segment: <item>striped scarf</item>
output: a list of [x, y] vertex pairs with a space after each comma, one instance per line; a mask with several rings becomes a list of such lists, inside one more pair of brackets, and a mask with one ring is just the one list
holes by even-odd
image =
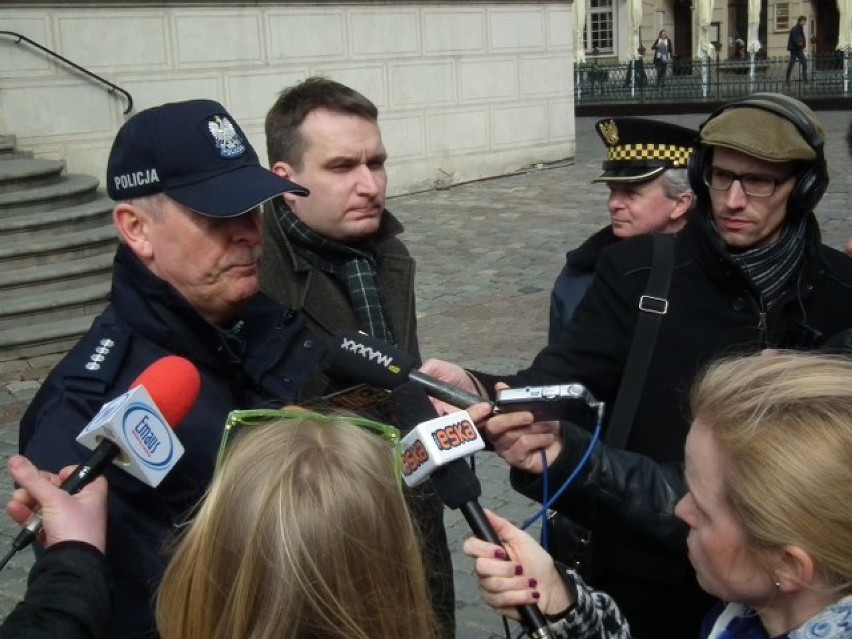
[[305, 224], [283, 202], [276, 202], [275, 210], [284, 233], [294, 244], [301, 255], [317, 268], [331, 275], [341, 283], [347, 292], [355, 314], [361, 325], [361, 329], [377, 339], [396, 345], [393, 333], [386, 314], [378, 280], [376, 253], [369, 240], [356, 246], [338, 243], [323, 237]]
[[797, 224], [786, 225], [778, 241], [772, 245], [753, 248], [736, 254], [730, 254], [731, 258], [757, 287], [767, 310], [780, 299], [791, 278], [800, 268], [804, 260], [806, 225], [805, 217], [801, 216]]

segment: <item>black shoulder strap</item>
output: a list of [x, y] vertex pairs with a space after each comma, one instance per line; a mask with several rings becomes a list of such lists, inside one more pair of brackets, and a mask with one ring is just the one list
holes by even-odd
[[674, 239], [671, 234], [653, 234], [653, 252], [652, 265], [645, 294], [639, 300], [640, 313], [634, 333], [626, 365], [604, 441], [610, 447], [621, 449], [625, 447], [629, 438], [639, 401], [645, 382], [646, 373], [653, 353], [662, 318], [667, 312], [669, 303], [667, 299], [674, 261]]

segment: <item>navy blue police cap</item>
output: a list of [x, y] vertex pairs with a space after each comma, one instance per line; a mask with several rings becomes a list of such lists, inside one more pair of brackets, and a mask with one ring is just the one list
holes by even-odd
[[602, 165], [604, 172], [592, 182], [623, 183], [641, 182], [653, 179], [668, 169], [686, 169], [698, 139], [698, 131], [658, 120], [628, 117], [602, 119], [596, 123], [595, 129], [607, 148], [607, 155]]
[[163, 193], [185, 207], [206, 216], [220, 218], [236, 217], [254, 209], [265, 201], [284, 193], [306, 196], [310, 193], [303, 187], [280, 177], [261, 166], [257, 155], [242, 130], [221, 104], [211, 100], [200, 99], [162, 105], [144, 110], [130, 118], [119, 130], [109, 156], [107, 170], [107, 192], [112, 199], [118, 201]]

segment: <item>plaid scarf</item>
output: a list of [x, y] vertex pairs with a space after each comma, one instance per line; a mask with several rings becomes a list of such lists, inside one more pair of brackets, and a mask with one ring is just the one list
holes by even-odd
[[276, 213], [284, 233], [294, 244], [301, 255], [317, 268], [335, 277], [346, 289], [355, 314], [361, 324], [361, 329], [377, 339], [396, 345], [393, 333], [387, 318], [378, 281], [376, 253], [371, 243], [363, 242], [356, 246], [337, 243], [318, 234], [300, 220], [286, 204], [276, 202]]
[[800, 268], [804, 260], [806, 223], [803, 215], [797, 224], [785, 226], [779, 240], [772, 245], [754, 248], [735, 254], [730, 254], [731, 258], [749, 278], [759, 290], [766, 309], [768, 309], [780, 299], [788, 282]]

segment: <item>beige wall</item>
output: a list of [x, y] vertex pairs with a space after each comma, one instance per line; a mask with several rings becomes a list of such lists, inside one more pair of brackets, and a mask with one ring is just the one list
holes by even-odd
[[[249, 6], [154, 3], [132, 6], [29, 8], [26, 3], [0, 9], [0, 29], [23, 34], [131, 92], [136, 111], [164, 102], [200, 97], [221, 100], [241, 124], [260, 154], [264, 156], [263, 116], [279, 90], [311, 74], [324, 74], [358, 89], [378, 104], [389, 161], [392, 194], [507, 173], [529, 165], [574, 157], [572, 6], [565, 2], [469, 2], [365, 3], [253, 3]], [[25, 45], [0, 37], [0, 133], [17, 135], [19, 146], [41, 157], [65, 159], [69, 170], [101, 177], [112, 138], [125, 118], [123, 100]]]

